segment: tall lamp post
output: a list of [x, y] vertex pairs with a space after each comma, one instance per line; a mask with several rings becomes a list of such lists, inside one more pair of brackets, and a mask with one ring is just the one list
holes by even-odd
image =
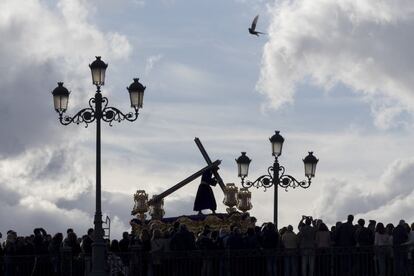
[[316, 166], [319, 160], [311, 152], [303, 159], [306, 179], [308, 180], [298, 181], [292, 176], [285, 173], [285, 168], [279, 164], [278, 157], [281, 156], [284, 139], [277, 130], [274, 135], [269, 139], [272, 147], [272, 154], [275, 158], [273, 165], [268, 168], [268, 173], [260, 176], [254, 181], [244, 180], [248, 175], [249, 167], [251, 160], [246, 154], [246, 152], [241, 152], [242, 155], [236, 159], [238, 167], [238, 175], [241, 179], [242, 186], [246, 188], [254, 187], [258, 188], [262, 187], [266, 190], [274, 185], [274, 223], [277, 229], [278, 225], [278, 187], [280, 186], [286, 190], [290, 187], [294, 188], [298, 187], [307, 188], [311, 185], [311, 178], [315, 177]]
[[97, 89], [94, 97], [89, 99], [89, 107], [82, 109], [72, 116], [64, 115], [68, 107], [69, 91], [63, 86], [63, 82], [58, 82], [58, 86], [53, 91], [54, 108], [59, 113], [59, 120], [61, 124], [66, 125], [73, 123], [78, 124], [83, 123], [87, 126], [96, 120], [96, 207], [94, 219], [94, 241], [92, 245], [92, 270], [91, 275], [106, 275], [105, 266], [106, 245], [104, 239], [104, 231], [102, 227], [101, 192], [101, 120], [108, 123], [111, 127], [114, 121], [120, 122], [124, 120], [132, 122], [138, 118], [138, 111], [143, 105], [143, 99], [145, 87], [136, 78], [133, 82], [127, 89], [129, 93], [131, 105], [135, 112], [124, 113], [115, 107], [108, 106], [108, 99], [101, 94], [101, 87], [105, 82], [105, 72], [108, 65], [101, 60], [101, 57], [97, 56], [95, 61], [89, 65], [92, 75], [92, 82]]

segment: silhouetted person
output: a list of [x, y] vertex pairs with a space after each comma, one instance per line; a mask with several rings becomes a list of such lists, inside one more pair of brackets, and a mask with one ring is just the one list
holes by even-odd
[[240, 228], [238, 226], [234, 226], [233, 225], [232, 230], [227, 240], [226, 247], [227, 245], [227, 248], [232, 250], [243, 249], [244, 245], [243, 244], [243, 239]]
[[122, 238], [119, 242], [120, 256], [124, 267], [127, 267], [129, 264], [129, 259], [127, 254], [129, 250], [130, 244], [130, 237], [128, 232], [123, 232], [122, 237]]
[[127, 232], [123, 232], [122, 237], [122, 238], [119, 242], [120, 252], [122, 252], [124, 253], [129, 251], [129, 247], [130, 243], [129, 233]]
[[203, 173], [200, 184], [198, 188], [194, 204], [194, 206], [193, 210], [199, 212], [199, 214], [203, 214], [202, 213], [201, 211], [205, 209], [209, 209], [214, 213], [217, 208], [217, 205], [215, 199], [214, 194], [211, 187], [216, 185], [216, 181], [215, 180], [212, 176], [212, 172], [213, 171], [209, 170]]
[[181, 224], [177, 233], [174, 234], [171, 240], [170, 246], [171, 250], [179, 251], [194, 250], [195, 248], [195, 242], [194, 235], [190, 232], [188, 230], [186, 225], [182, 224]]
[[272, 253], [267, 253], [266, 260], [267, 275], [276, 275], [277, 271], [277, 263], [276, 254], [274, 254], [274, 253], [279, 246], [279, 239], [280, 241], [279, 235], [275, 226], [273, 223], [269, 223], [263, 228], [262, 237], [262, 247], [270, 251], [271, 249]]
[[315, 255], [316, 237], [316, 232], [315, 228], [311, 226], [312, 222], [312, 218], [310, 217], [303, 216], [301, 221], [300, 221], [298, 226], [299, 232], [298, 234], [299, 244], [301, 254], [301, 258], [302, 276], [313, 276], [314, 272]]
[[246, 235], [244, 238], [244, 247], [247, 249], [256, 249], [260, 248], [260, 242], [255, 232], [254, 228], [248, 228], [246, 234]]
[[53, 236], [53, 237], [50, 243], [49, 242], [48, 250], [50, 257], [52, 268], [53, 275], [60, 275], [61, 269], [61, 250], [63, 239], [63, 235], [62, 233], [58, 233]]
[[151, 236], [150, 232], [146, 229], [143, 229], [141, 232], [139, 239], [139, 243], [141, 252], [149, 252], [151, 249]]
[[404, 220], [400, 220], [399, 224], [395, 228], [392, 235], [393, 239], [394, 253], [394, 274], [400, 276], [406, 276], [407, 274], [407, 268], [408, 264], [407, 259], [407, 252], [406, 247], [402, 245], [408, 240], [408, 232]]
[[77, 235], [73, 232], [69, 232], [67, 237], [64, 242], [64, 246], [66, 247], [70, 247], [71, 249], [73, 259], [74, 258], [78, 256], [80, 254], [81, 250], [80, 246], [77, 239]]
[[375, 252], [378, 268], [378, 275], [381, 276], [385, 276], [387, 275], [387, 271], [389, 271], [388, 267], [390, 267], [390, 263], [391, 249], [392, 244], [391, 237], [386, 231], [385, 227], [382, 223], [378, 223], [376, 227], [375, 238], [374, 237]]
[[214, 249], [214, 245], [212, 240], [209, 235], [211, 234], [210, 227], [207, 225], [205, 225], [203, 230], [198, 237], [196, 242], [196, 246], [198, 249], [205, 250], [210, 250]]
[[252, 27], [248, 28], [250, 34], [254, 35], [259, 36], [259, 34], [263, 34], [265, 33], [256, 31], [257, 22], [258, 22], [259, 15], [256, 15], [252, 22], [251, 26]]
[[92, 246], [93, 240], [94, 230], [95, 229], [91, 228], [87, 230], [87, 235], [84, 236], [82, 242], [82, 246], [81, 248], [83, 253], [87, 256], [91, 256], [92, 252]]
[[347, 219], [347, 222], [343, 223], [338, 227], [337, 226], [335, 237], [336, 245], [340, 247], [350, 247], [355, 246], [356, 243], [355, 238], [355, 228], [353, 224], [354, 215], [349, 215]]
[[33, 242], [34, 250], [36, 255], [42, 255], [47, 253], [47, 248], [45, 245], [44, 237], [45, 237], [47, 233], [46, 232], [43, 228], [37, 228], [33, 230], [34, 235]]
[[16, 269], [16, 265], [15, 261], [13, 257], [18, 254], [17, 253], [17, 235], [15, 231], [9, 230], [7, 233], [7, 237], [4, 246], [4, 275], [7, 276], [14, 276], [15, 274]]
[[285, 232], [282, 236], [281, 239], [283, 246], [285, 249], [284, 264], [285, 276], [297, 276], [298, 263], [297, 262], [297, 253], [298, 243], [299, 243], [297, 235], [293, 232], [293, 227], [292, 225], [288, 225]]
[[374, 243], [371, 243], [374, 239], [371, 232], [368, 228], [364, 227], [365, 223], [365, 220], [363, 219], [359, 219], [357, 223], [358, 223], [357, 227], [355, 232], [356, 242], [358, 246], [369, 246], [373, 244]]
[[339, 263], [339, 267], [340, 275], [347, 276], [352, 275], [353, 268], [352, 263], [353, 263], [352, 256], [353, 258], [352, 252], [353, 248], [356, 244], [355, 237], [355, 228], [353, 224], [354, 216], [352, 215], [348, 215], [347, 222], [341, 224], [336, 230], [335, 238], [335, 242], [337, 247], [348, 247], [348, 254], [344, 254], [340, 256]]

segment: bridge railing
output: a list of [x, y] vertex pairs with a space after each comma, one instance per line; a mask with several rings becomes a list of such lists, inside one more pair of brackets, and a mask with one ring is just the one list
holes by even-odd
[[[107, 269], [109, 275], [120, 276], [134, 275], [139, 276], [209, 276], [243, 276], [290, 275], [295, 276], [302, 275], [303, 270], [312, 271], [314, 276], [375, 276], [379, 275], [390, 276], [394, 275], [409, 276], [413, 275], [412, 247], [407, 246], [399, 247], [351, 247], [347, 248], [337, 247], [314, 249], [299, 249], [289, 250], [285, 249], [271, 250], [256, 249], [232, 250], [204, 250], [157, 252], [141, 252], [139, 247], [132, 248], [131, 252], [123, 253], [108, 253]], [[50, 276], [54, 275], [70, 276], [74, 275], [79, 276], [88, 275], [90, 268], [90, 256], [72, 256], [70, 249], [64, 248], [59, 256], [44, 255], [38, 256], [33, 255], [21, 256], [6, 256], [0, 257], [0, 276], [29, 276], [33, 275]]]

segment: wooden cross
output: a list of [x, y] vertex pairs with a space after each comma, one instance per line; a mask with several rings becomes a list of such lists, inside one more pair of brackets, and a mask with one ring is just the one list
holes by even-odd
[[[196, 136], [194, 140], [204, 158], [208, 165], [211, 165], [212, 163], [212, 162], [209, 156], [203, 146], [199, 138], [197, 137]], [[221, 177], [218, 172], [219, 167], [215, 167], [212, 171], [214, 175], [214, 176], [221, 188], [224, 193], [225, 190], [225, 185]]]

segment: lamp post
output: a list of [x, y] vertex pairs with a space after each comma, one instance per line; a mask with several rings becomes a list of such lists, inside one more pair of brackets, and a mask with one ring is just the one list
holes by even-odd
[[290, 187], [294, 188], [298, 187], [307, 188], [311, 185], [311, 178], [315, 177], [316, 166], [319, 160], [311, 152], [303, 159], [306, 179], [308, 180], [298, 181], [292, 176], [285, 173], [285, 168], [279, 164], [278, 157], [281, 156], [284, 139], [277, 130], [274, 135], [269, 139], [272, 147], [272, 154], [275, 158], [273, 165], [268, 168], [268, 174], [261, 175], [254, 182], [245, 179], [248, 175], [249, 167], [251, 160], [246, 154], [246, 152], [241, 152], [242, 155], [236, 159], [238, 167], [238, 175], [241, 179], [241, 183], [244, 188], [256, 187], [257, 188], [263, 187], [265, 190], [273, 186], [274, 186], [274, 224], [278, 230], [278, 187], [280, 186], [286, 190]]
[[112, 126], [113, 121], [120, 122], [124, 120], [131, 121], [135, 121], [138, 117], [138, 110], [143, 106], [143, 98], [145, 87], [135, 78], [133, 82], [127, 89], [130, 96], [131, 106], [135, 112], [124, 113], [114, 107], [108, 106], [108, 99], [101, 94], [101, 87], [105, 82], [105, 72], [108, 65], [101, 60], [101, 57], [97, 56], [95, 61], [89, 65], [92, 75], [92, 82], [97, 89], [94, 97], [89, 99], [89, 107], [82, 109], [72, 116], [64, 115], [67, 109], [69, 96], [69, 91], [63, 86], [63, 82], [58, 82], [58, 86], [53, 91], [54, 106], [59, 115], [59, 120], [61, 124], [68, 125], [72, 123], [79, 124], [83, 123], [87, 126], [96, 120], [96, 207], [94, 219], [94, 241], [92, 245], [92, 270], [91, 275], [106, 275], [105, 268], [105, 256], [106, 245], [104, 239], [104, 231], [102, 227], [101, 192], [101, 120], [108, 123]]

